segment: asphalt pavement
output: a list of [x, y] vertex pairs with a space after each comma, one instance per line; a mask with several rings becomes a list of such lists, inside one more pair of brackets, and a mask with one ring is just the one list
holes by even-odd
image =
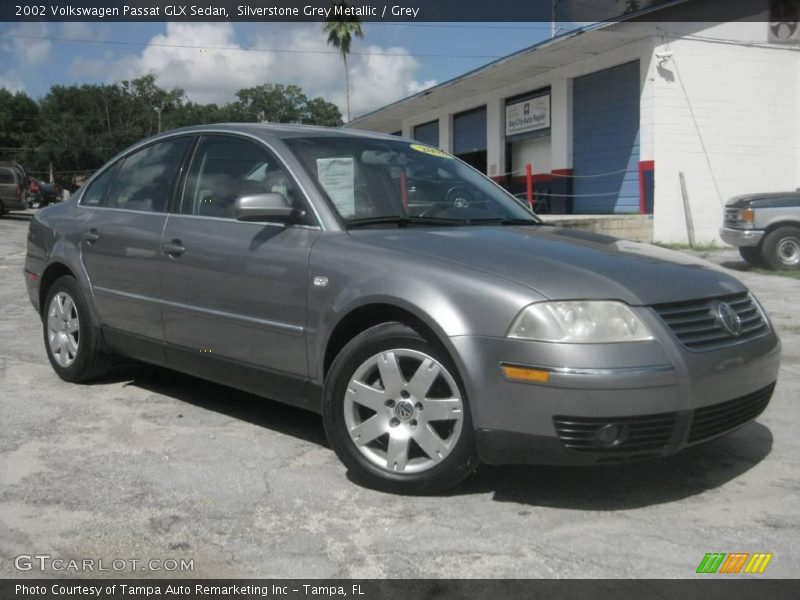
[[[730, 436], [664, 460], [597, 467], [483, 467], [453, 491], [438, 497], [403, 497], [374, 492], [354, 485], [326, 442], [319, 416], [157, 367], [120, 363], [104, 381], [90, 385], [72, 385], [58, 379], [46, 359], [40, 323], [26, 296], [22, 272], [29, 215], [7, 215], [0, 220], [0, 508], [0, 577], [89, 576], [321, 578], [492, 577], [621, 577], [690, 578], [707, 552], [773, 552], [765, 574], [747, 577], [796, 577], [800, 550], [800, 279], [749, 272], [733, 250], [704, 253], [750, 286], [771, 315], [783, 343], [783, 364], [773, 400], [763, 415]], [[70, 570], [70, 560], [93, 560], [94, 571]], [[170, 560], [192, 564], [193, 570], [179, 570]], [[111, 566], [113, 560], [125, 561], [122, 570]], [[100, 560], [109, 571], [96, 571]], [[49, 559], [24, 559], [45, 554]]]

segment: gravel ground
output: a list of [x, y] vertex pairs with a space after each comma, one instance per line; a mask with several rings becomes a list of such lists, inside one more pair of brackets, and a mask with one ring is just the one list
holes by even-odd
[[599, 467], [484, 467], [446, 496], [422, 498], [392, 496], [356, 487], [327, 445], [319, 416], [162, 369], [141, 365], [120, 365], [102, 383], [71, 386], [57, 378], [46, 360], [39, 323], [25, 293], [22, 272], [28, 216], [16, 214], [0, 221], [0, 380], [0, 577], [55, 576], [59, 571], [15, 570], [14, 556], [43, 553], [61, 559], [193, 560], [194, 572], [126, 570], [120, 576], [269, 577], [323, 578], [340, 577], [692, 577], [705, 552], [774, 552], [774, 557], [763, 577], [795, 577], [800, 556], [800, 321], [797, 308], [800, 280], [748, 271], [734, 251], [703, 252], [705, 257], [724, 266], [751, 287], [769, 310], [783, 342], [783, 365], [773, 401], [762, 417], [726, 438], [660, 461]]

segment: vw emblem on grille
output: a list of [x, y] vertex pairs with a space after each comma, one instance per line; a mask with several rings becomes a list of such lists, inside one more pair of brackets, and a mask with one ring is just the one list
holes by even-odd
[[726, 303], [722, 302], [718, 302], [714, 310], [716, 318], [720, 325], [729, 333], [733, 336], [738, 336], [741, 334], [742, 328], [741, 320], [735, 311]]
[[410, 418], [413, 414], [414, 410], [414, 406], [410, 402], [406, 401], [401, 401], [397, 403], [395, 410], [396, 415], [399, 419], [406, 420]]

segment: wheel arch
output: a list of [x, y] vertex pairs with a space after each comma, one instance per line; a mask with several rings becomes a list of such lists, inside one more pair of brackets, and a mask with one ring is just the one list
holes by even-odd
[[764, 231], [764, 237], [769, 234], [773, 231], [779, 228], [784, 227], [794, 227], [800, 229], [800, 220], [794, 219], [790, 219], [782, 218], [779, 220], [777, 220], [768, 224]]
[[461, 371], [461, 365], [446, 335], [433, 318], [417, 307], [400, 302], [383, 299], [375, 299], [352, 307], [342, 315], [331, 329], [322, 346], [322, 359], [318, 363], [319, 380], [323, 382], [335, 358], [346, 344], [360, 333], [378, 324], [389, 322], [400, 322], [412, 328], [429, 342], [438, 346], [453, 359]]
[[38, 294], [40, 315], [44, 314], [46, 310], [45, 302], [48, 293], [54, 282], [61, 277], [65, 275], [71, 276], [77, 280], [76, 275], [71, 268], [61, 261], [56, 261], [49, 264], [41, 275]]

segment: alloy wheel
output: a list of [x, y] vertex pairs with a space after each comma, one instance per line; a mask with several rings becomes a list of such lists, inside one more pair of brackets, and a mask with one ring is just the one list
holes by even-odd
[[392, 349], [373, 355], [358, 367], [348, 384], [344, 400], [344, 418], [350, 438], [363, 456], [382, 469], [394, 473], [417, 473], [431, 469], [447, 457], [456, 445], [461, 434], [464, 417], [464, 407], [459, 389], [452, 375], [440, 362], [423, 352], [407, 349]]
[[76, 360], [80, 341], [80, 331], [77, 307], [70, 295], [62, 291], [52, 297], [47, 314], [47, 337], [50, 351], [57, 364], [62, 367], [68, 367]]

